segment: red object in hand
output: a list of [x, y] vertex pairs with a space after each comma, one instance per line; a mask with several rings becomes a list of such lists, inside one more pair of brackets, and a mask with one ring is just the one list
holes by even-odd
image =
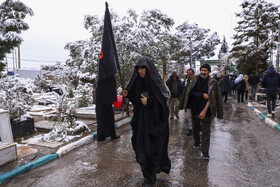
[[113, 102], [113, 105], [117, 108], [121, 108], [122, 104], [122, 98], [123, 100], [122, 96], [117, 96], [117, 102]]

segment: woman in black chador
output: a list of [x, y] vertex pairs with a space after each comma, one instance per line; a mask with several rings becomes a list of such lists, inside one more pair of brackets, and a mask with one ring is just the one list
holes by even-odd
[[169, 94], [165, 86], [161, 77], [153, 63], [148, 57], [141, 57], [136, 64], [134, 72], [126, 89], [122, 91], [123, 96], [127, 96], [133, 105], [133, 117], [131, 121], [132, 131], [132, 145], [136, 155], [136, 161], [140, 164], [144, 179], [145, 187], [154, 184], [156, 180], [156, 173], [164, 172], [169, 174], [171, 163], [168, 156], [169, 125], [168, 116], [169, 118]]

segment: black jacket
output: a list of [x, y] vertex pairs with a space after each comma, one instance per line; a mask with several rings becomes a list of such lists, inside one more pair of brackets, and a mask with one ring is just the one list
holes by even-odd
[[[180, 79], [177, 79], [178, 87], [178, 99], [180, 99], [183, 91], [183, 85]], [[166, 84], [168, 87], [171, 93], [172, 90], [173, 82], [175, 80], [169, 79], [168, 79], [166, 83]]]
[[246, 85], [246, 83], [244, 79], [242, 79], [236, 86], [236, 90], [239, 91], [245, 91]]
[[259, 83], [260, 81], [260, 79], [258, 75], [252, 74], [249, 76], [249, 80], [248, 81], [250, 85], [255, 85]]

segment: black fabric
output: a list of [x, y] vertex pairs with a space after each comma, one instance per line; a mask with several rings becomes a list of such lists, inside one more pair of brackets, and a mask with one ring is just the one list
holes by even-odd
[[99, 105], [103, 104], [107, 105], [117, 101], [117, 96], [116, 85], [115, 76], [111, 76], [111, 77], [105, 79], [97, 82], [96, 93], [95, 91], [96, 101], [96, 105]]
[[[176, 97], [174, 96], [173, 94], [172, 98], [177, 98], [175, 97], [179, 98], [179, 100], [182, 94], [184, 89], [184, 85], [182, 84], [181, 80], [177, 79], [176, 81], [178, 86], [178, 93]], [[175, 81], [171, 78], [167, 80], [166, 84], [171, 92], [171, 94], [172, 96], [173, 84]]]
[[119, 66], [119, 62], [113, 34], [111, 22], [109, 8], [108, 10], [108, 5], [106, 2], [106, 7], [104, 21], [104, 26], [102, 44], [101, 54], [99, 62], [98, 77], [99, 81], [115, 75], [120, 67]]
[[143, 56], [137, 62], [135, 66], [135, 70], [132, 76], [128, 85], [127, 86], [126, 90], [129, 90], [134, 83], [137, 77], [139, 76], [136, 68], [139, 67], [145, 67], [148, 69], [150, 77], [154, 83], [160, 91], [163, 96], [168, 107], [170, 98], [169, 93], [161, 77], [152, 61], [149, 57]]
[[98, 138], [105, 138], [111, 136], [115, 136], [116, 134], [115, 129], [114, 112], [111, 104], [107, 105], [96, 105], [96, 110], [97, 128], [97, 132]]
[[[128, 99], [132, 102], [133, 106], [133, 111], [134, 115], [131, 121], [132, 131], [132, 145], [136, 155], [136, 159], [138, 163], [142, 164], [147, 163], [152, 163], [153, 168], [152, 168], [155, 173], [164, 172], [169, 173], [171, 165], [168, 155], [169, 127], [169, 123], [168, 119], [169, 115], [169, 109], [166, 103], [166, 99], [161, 91], [157, 85], [162, 83], [155, 83], [151, 75], [151, 65], [147, 64], [146, 68], [147, 68], [146, 76], [143, 78], [140, 77], [136, 69], [134, 73], [137, 76], [133, 76], [127, 88], [128, 92]], [[140, 98], [142, 92], [148, 92], [149, 97], [147, 106], [143, 105]], [[135, 67], [139, 66], [138, 62]], [[158, 80], [163, 82], [162, 79]]]
[[222, 93], [229, 93], [231, 90], [231, 85], [229, 79], [229, 75], [225, 75], [225, 76], [224, 78], [220, 80], [219, 84], [221, 92]]
[[98, 78], [96, 90], [96, 106], [97, 128], [98, 128], [97, 132], [99, 138], [104, 138], [110, 136], [115, 136], [114, 119], [114, 113], [112, 107], [113, 102], [117, 101], [116, 85], [115, 76], [119, 68], [119, 64], [118, 59], [117, 52], [114, 39], [110, 17], [110, 13], [108, 9], [108, 5], [106, 2], [106, 9], [105, 11], [104, 26], [102, 44], [101, 54], [99, 62], [98, 74]]
[[259, 83], [260, 81], [260, 77], [259, 76], [255, 74], [251, 74], [249, 77], [248, 81], [250, 85], [255, 85]]
[[171, 98], [178, 98], [178, 82], [177, 81], [173, 81], [171, 94]]
[[144, 176], [144, 184], [151, 184], [151, 185], [155, 183], [156, 179], [156, 174], [153, 169], [154, 168], [153, 163], [148, 163], [148, 162], [146, 163], [142, 163], [140, 164], [142, 172]]
[[[199, 115], [204, 108], [207, 102], [208, 101], [204, 99], [203, 96], [204, 93], [208, 94], [208, 89], [209, 77], [205, 80], [204, 80], [200, 77], [199, 77], [194, 87], [190, 93], [191, 109], [192, 115], [197, 116], [195, 115]], [[211, 114], [210, 110], [208, 110], [206, 114], [208, 116], [212, 115]]]
[[244, 92], [246, 87], [246, 83], [244, 79], [242, 79], [236, 86], [236, 90], [239, 91], [240, 91]]

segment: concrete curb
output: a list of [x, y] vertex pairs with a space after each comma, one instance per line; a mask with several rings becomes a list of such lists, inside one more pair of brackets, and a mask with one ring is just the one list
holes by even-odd
[[[46, 155], [37, 159], [36, 161], [32, 162], [29, 163], [19, 167], [15, 168], [10, 171], [3, 173], [0, 176], [0, 184], [2, 184], [7, 180], [12, 178], [17, 175], [21, 174], [36, 168], [37, 167], [47, 163], [53, 160], [62, 156], [78, 147], [80, 147], [91, 142], [91, 141], [95, 140], [97, 136], [97, 132], [95, 132], [91, 135], [89, 135], [75, 142], [73, 142], [58, 149], [55, 154]], [[129, 123], [132, 117], [128, 118], [125, 118], [119, 121], [115, 124], [115, 128], [118, 128], [125, 124]]]
[[265, 123], [274, 128], [280, 132], [280, 125], [278, 124], [270, 118], [265, 115], [265, 114], [261, 112], [252, 105], [251, 102], [247, 102], [249, 103], [247, 105], [257, 114], [258, 114]]

